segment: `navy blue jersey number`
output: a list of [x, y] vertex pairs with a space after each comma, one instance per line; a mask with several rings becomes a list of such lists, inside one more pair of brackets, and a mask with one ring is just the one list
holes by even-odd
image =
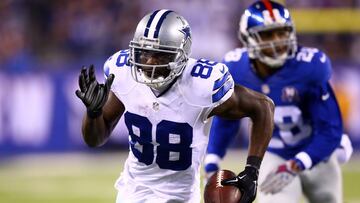
[[[126, 112], [125, 117], [125, 123], [128, 129], [131, 138], [130, 142], [130, 146], [134, 155], [139, 161], [148, 165], [152, 164], [154, 156], [153, 151], [154, 147], [151, 143], [152, 139], [151, 130], [152, 132], [152, 125], [149, 120], [145, 117], [144, 117], [134, 114]], [[141, 148], [138, 147], [141, 146]]]
[[184, 170], [191, 166], [192, 158], [192, 150], [190, 146], [193, 138], [193, 128], [187, 123], [180, 123], [164, 120], [156, 125], [156, 130], [155, 141], [152, 141], [152, 125], [148, 118], [128, 112], [125, 112], [125, 123], [128, 129], [131, 138], [130, 142], [130, 146], [134, 155], [139, 161], [148, 165], [152, 164], [154, 160], [154, 144], [156, 144], [156, 156], [155, 161], [160, 168], [179, 171]]
[[127, 50], [123, 50], [121, 51], [120, 51], [119, 55], [116, 61], [116, 65], [119, 67], [121, 67], [127, 64], [129, 55], [129, 51]]
[[199, 59], [196, 64], [193, 68], [191, 72], [191, 75], [194, 77], [200, 77], [204, 79], [206, 79], [210, 77], [213, 67], [214, 66], [218, 63], [216, 62], [204, 59]]

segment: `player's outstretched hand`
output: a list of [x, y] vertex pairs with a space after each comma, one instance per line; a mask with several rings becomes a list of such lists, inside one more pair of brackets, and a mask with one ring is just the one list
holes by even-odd
[[89, 117], [94, 118], [100, 116], [102, 112], [102, 108], [105, 104], [107, 100], [110, 90], [110, 88], [114, 79], [114, 75], [110, 74], [106, 80], [105, 84], [99, 84], [97, 80], [95, 74], [94, 67], [92, 64], [89, 68], [83, 67], [79, 76], [79, 85], [80, 89], [76, 90], [76, 94], [82, 101], [85, 105], [87, 109], [87, 113]]
[[299, 160], [293, 159], [291, 159], [280, 165], [274, 170], [267, 175], [264, 181], [260, 186], [260, 190], [266, 194], [275, 194], [279, 192], [285, 187], [292, 182], [299, 172], [303, 170], [303, 167]]
[[220, 183], [223, 185], [231, 185], [236, 186], [240, 190], [242, 194], [241, 195], [240, 203], [250, 203], [254, 201], [256, 196], [257, 188], [258, 173], [258, 169], [254, 167], [250, 166], [246, 166], [244, 171], [243, 171], [237, 176], [231, 179], [224, 180]]

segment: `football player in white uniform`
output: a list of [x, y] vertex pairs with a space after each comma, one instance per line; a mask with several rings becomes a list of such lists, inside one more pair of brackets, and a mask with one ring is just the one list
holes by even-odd
[[123, 50], [116, 53], [107, 60], [104, 66], [106, 78], [105, 84], [99, 84], [95, 78], [94, 67], [83, 68], [79, 77], [79, 83], [80, 89], [76, 91], [76, 95], [81, 99], [87, 108], [82, 124], [83, 139], [90, 148], [100, 146], [106, 142], [114, 127], [122, 115], [128, 129], [130, 150], [121, 175], [114, 186], [118, 189], [117, 203], [124, 202], [200, 202], [200, 166], [206, 150], [211, 122], [210, 116], [216, 115], [231, 119], [237, 119], [248, 115], [253, 121], [253, 125], [246, 167], [237, 177], [224, 181], [223, 184], [234, 185], [242, 191], [244, 202], [250, 202], [254, 200], [256, 194], [258, 171], [264, 153], [267, 147], [273, 127], [273, 103], [268, 97], [250, 90], [241, 86], [235, 85], [227, 67], [223, 64], [203, 59], [198, 60], [189, 58], [191, 47], [191, 30], [186, 20], [175, 12], [168, 10], [158, 10], [145, 16], [138, 25], [128, 50]]

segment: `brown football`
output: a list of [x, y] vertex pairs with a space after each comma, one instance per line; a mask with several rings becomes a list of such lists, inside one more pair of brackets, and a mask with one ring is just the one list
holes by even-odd
[[220, 170], [211, 176], [206, 185], [204, 191], [204, 202], [207, 203], [238, 203], [240, 202], [241, 194], [240, 190], [234, 186], [225, 186], [221, 185], [221, 180], [232, 178], [236, 176], [236, 174], [229, 170]]

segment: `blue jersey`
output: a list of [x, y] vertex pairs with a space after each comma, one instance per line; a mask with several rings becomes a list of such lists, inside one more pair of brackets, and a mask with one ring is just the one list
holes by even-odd
[[[336, 148], [339, 144], [342, 133], [342, 121], [337, 101], [328, 81], [331, 75], [331, 64], [327, 56], [322, 52], [314, 48], [300, 47], [295, 57], [286, 61], [285, 63], [278, 71], [266, 78], [260, 78], [256, 73], [248, 56], [247, 50], [239, 48], [229, 52], [225, 55], [224, 62], [228, 67], [236, 83], [269, 96], [275, 103], [274, 121], [275, 125], [272, 138], [269, 144], [268, 150], [286, 159], [297, 157], [303, 162], [306, 168], [310, 168], [328, 157]], [[228, 139], [237, 133], [239, 122], [226, 120], [216, 117], [214, 119], [211, 131], [208, 153], [212, 153], [216, 145], [229, 145]], [[226, 151], [216, 153], [223, 157]], [[211, 137], [219, 137], [214, 139]]]

